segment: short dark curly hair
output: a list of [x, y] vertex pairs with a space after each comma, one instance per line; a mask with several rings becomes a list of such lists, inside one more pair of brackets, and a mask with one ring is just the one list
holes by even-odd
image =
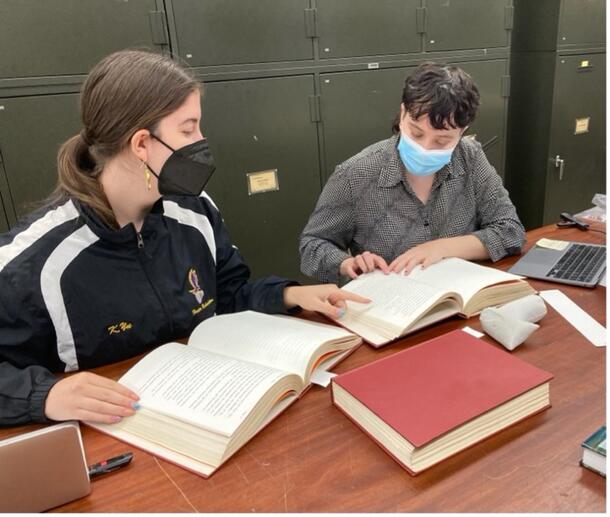
[[[437, 129], [458, 128], [464, 128], [473, 122], [479, 105], [480, 97], [478, 89], [470, 75], [459, 67], [439, 64], [432, 62], [423, 62], [406, 78], [402, 96], [402, 103], [412, 118], [416, 119], [427, 113], [432, 126]], [[394, 120], [392, 129], [394, 133], [399, 133], [400, 112]]]

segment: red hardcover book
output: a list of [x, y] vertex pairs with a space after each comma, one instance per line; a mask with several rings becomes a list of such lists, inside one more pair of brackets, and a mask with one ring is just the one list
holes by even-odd
[[332, 391], [333, 403], [368, 434], [413, 475], [529, 416], [550, 407], [549, 382], [552, 378], [551, 374], [460, 330], [457, 330], [333, 378]]

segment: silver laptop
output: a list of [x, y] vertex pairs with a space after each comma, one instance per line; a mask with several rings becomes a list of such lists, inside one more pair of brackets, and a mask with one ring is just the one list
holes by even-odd
[[576, 242], [571, 242], [564, 250], [549, 249], [544, 247], [535, 246], [512, 267], [509, 272], [527, 277], [585, 287], [594, 287], [599, 281], [606, 268], [606, 246]]

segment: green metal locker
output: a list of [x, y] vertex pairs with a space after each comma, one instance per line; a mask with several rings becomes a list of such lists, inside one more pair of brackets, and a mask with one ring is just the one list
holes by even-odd
[[504, 177], [504, 154], [506, 134], [508, 79], [506, 73], [508, 64], [506, 59], [498, 60], [463, 62], [454, 63], [472, 76], [479, 90], [481, 99], [477, 117], [465, 134], [474, 135], [482, 145], [489, 162], [493, 165], [500, 176]]
[[203, 126], [218, 168], [206, 189], [220, 208], [234, 242], [253, 271], [254, 278], [271, 273], [304, 280], [299, 271], [298, 238], [320, 194], [320, 176], [316, 124], [312, 119], [310, 99], [314, 92], [313, 75], [211, 83], [204, 84], [203, 114]]
[[2, 52], [0, 63], [0, 78], [70, 75], [84, 74], [100, 59], [111, 52], [129, 47], [159, 48], [167, 42], [163, 15], [157, 12], [155, 0], [1, 0], [0, 5], [0, 48]]
[[384, 55], [417, 52], [422, 51], [421, 34], [423, 27], [423, 14], [420, 0], [378, 0], [374, 2], [367, 0], [316, 0], [316, 20], [319, 39], [319, 58], [330, 58], [375, 55]]
[[559, 47], [579, 46], [582, 47], [605, 46], [606, 40], [606, 0], [562, 0], [561, 5], [559, 19], [559, 27], [557, 43]]
[[205, 0], [171, 0], [168, 4], [168, 12], [173, 20], [177, 42], [173, 46], [173, 51], [192, 66], [201, 66], [280, 61], [293, 61], [313, 59], [313, 14], [309, 7], [309, 0]]
[[393, 120], [400, 109], [403, 85], [408, 72], [411, 68], [396, 68], [371, 71], [363, 71], [321, 74], [320, 79], [322, 129], [324, 137], [326, 180], [334, 170], [336, 166], [369, 145], [390, 137]]
[[[324, 136], [326, 179], [333, 171], [335, 166], [369, 145], [391, 136], [392, 121], [399, 111], [405, 79], [413, 67], [382, 70], [321, 74], [320, 79], [322, 129]], [[507, 60], [455, 62], [471, 75], [478, 86], [481, 96], [481, 105], [476, 120], [466, 134], [474, 135], [483, 145], [488, 158], [499, 174], [503, 176], [506, 111], [506, 100], [503, 89]]]
[[605, 191], [605, 40], [604, 36], [605, 2], [600, 0], [515, 0], [513, 47], [511, 54], [511, 94], [508, 120], [506, 174], [508, 187], [522, 221], [528, 229], [556, 221], [562, 211], [577, 212], [590, 207], [593, 194]]
[[504, 47], [510, 46], [509, 36], [512, 25], [512, 9], [510, 5], [510, 0], [425, 0], [426, 18], [424, 44], [426, 51], [450, 51], [464, 49]]
[[605, 54], [588, 54], [583, 55], [557, 56], [557, 61], [553, 101], [552, 122], [549, 146], [543, 224], [550, 223], [556, 220], [562, 211], [578, 212], [591, 206], [591, 200], [594, 193], [606, 193], [605, 176], [606, 111], [605, 96], [605, 83], [606, 73]]
[[15, 210], [18, 216], [25, 214], [32, 208], [32, 203], [42, 200], [53, 190], [57, 180], [56, 157], [60, 144], [80, 130], [80, 121], [77, 94], [67, 94], [13, 98], [0, 98], [0, 152], [4, 160], [4, 166]]
[[8, 220], [4, 203], [4, 196], [7, 195], [0, 192], [0, 234], [5, 232], [9, 230]]

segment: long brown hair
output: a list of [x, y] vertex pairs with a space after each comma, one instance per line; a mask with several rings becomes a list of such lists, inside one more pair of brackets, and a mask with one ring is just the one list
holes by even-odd
[[58, 182], [55, 190], [49, 198], [49, 203], [56, 204], [71, 198], [76, 199], [92, 208], [109, 227], [119, 228], [113, 212], [99, 180], [105, 162], [125, 149], [134, 133], [143, 128], [154, 129], [161, 119], [173, 112], [182, 105], [190, 93], [201, 88], [200, 83], [184, 68], [170, 58], [151, 52], [131, 50], [125, 50], [108, 55], [92, 69], [81, 88], [80, 110], [83, 127], [80, 133], [70, 138], [60, 147], [57, 160]]

